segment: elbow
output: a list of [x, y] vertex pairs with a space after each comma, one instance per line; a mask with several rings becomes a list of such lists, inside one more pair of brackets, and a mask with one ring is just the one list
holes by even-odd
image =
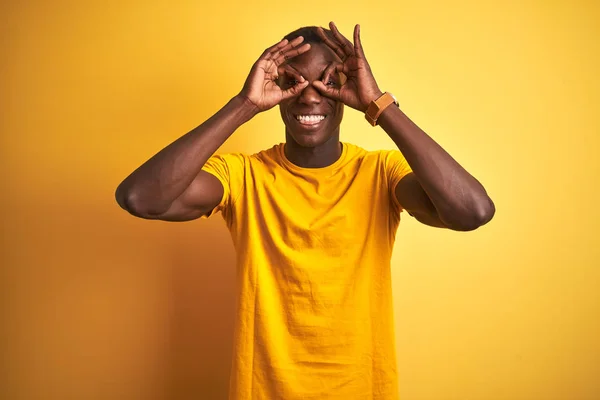
[[120, 207], [132, 215], [142, 218], [151, 218], [155, 213], [149, 208], [147, 203], [141, 195], [137, 191], [133, 190], [126, 190], [120, 186], [116, 190], [115, 196], [116, 200]]
[[472, 231], [486, 224], [494, 217], [496, 209], [492, 200], [488, 197], [475, 205], [469, 213], [460, 218], [454, 218], [451, 222], [445, 223], [450, 229], [458, 231]]
[[115, 198], [119, 206], [124, 210], [132, 214], [140, 214], [135, 210], [139, 210], [139, 196], [133, 191], [123, 188], [123, 185], [119, 185], [115, 193]]
[[495, 205], [491, 198], [487, 197], [486, 205], [483, 209], [482, 217], [481, 221], [482, 221], [481, 225], [483, 225], [489, 222], [494, 217], [496, 210]]
[[115, 199], [118, 204], [122, 209], [127, 210], [128, 203], [127, 205], [128, 194], [127, 192], [123, 187], [123, 183], [121, 183], [117, 188], [115, 192]]

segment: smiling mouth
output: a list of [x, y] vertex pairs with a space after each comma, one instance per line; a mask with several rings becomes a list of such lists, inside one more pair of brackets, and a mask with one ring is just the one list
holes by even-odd
[[294, 115], [295, 120], [301, 125], [306, 126], [312, 126], [317, 125], [323, 121], [328, 116], [324, 115], [309, 114], [307, 115]]

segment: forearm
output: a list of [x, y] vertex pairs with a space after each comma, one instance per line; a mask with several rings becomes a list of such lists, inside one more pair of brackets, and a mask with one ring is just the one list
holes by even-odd
[[238, 127], [252, 118], [258, 112], [243, 96], [236, 96], [215, 114], [199, 126], [178, 139], [163, 149], [143, 164], [127, 177], [117, 188], [116, 197], [119, 204], [126, 209], [137, 208], [159, 213], [167, 209], [172, 202], [182, 194], [199, 173], [205, 163]]
[[437, 210], [440, 220], [450, 227], [461, 229], [467, 229], [481, 225], [490, 220], [494, 213], [494, 205], [483, 186], [430, 137], [407, 117], [399, 108], [390, 105], [379, 118], [378, 122], [402, 152], [422, 187]]

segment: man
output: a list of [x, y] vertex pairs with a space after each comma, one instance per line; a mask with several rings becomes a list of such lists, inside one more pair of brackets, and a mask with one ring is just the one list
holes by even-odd
[[[396, 399], [398, 393], [393, 322], [390, 259], [402, 209], [424, 224], [460, 231], [472, 230], [491, 220], [495, 209], [483, 186], [403, 113], [391, 95], [380, 90], [365, 57], [357, 24], [352, 44], [330, 22], [330, 30], [313, 27], [301, 28], [265, 51], [252, 68], [241, 92], [206, 122], [167, 146], [126, 178], [115, 193], [121, 207], [141, 218], [177, 221], [205, 218], [220, 210], [231, 233], [237, 254], [237, 314], [230, 396], [234, 399]], [[252, 155], [214, 153], [240, 125], [278, 104], [286, 130], [286, 142]], [[371, 124], [378, 125], [388, 134], [400, 150], [368, 152], [338, 139], [344, 104], [364, 114]]]

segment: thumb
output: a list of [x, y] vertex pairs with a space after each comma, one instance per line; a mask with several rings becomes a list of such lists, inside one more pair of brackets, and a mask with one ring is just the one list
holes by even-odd
[[305, 89], [308, 85], [308, 81], [303, 78], [302, 77], [303, 81], [298, 83], [290, 88], [285, 90], [282, 90], [282, 100], [285, 100], [291, 97], [295, 96]]
[[340, 88], [329, 87], [325, 85], [322, 81], [315, 81], [311, 84], [323, 95], [326, 96], [335, 100], [341, 100], [341, 92]]

